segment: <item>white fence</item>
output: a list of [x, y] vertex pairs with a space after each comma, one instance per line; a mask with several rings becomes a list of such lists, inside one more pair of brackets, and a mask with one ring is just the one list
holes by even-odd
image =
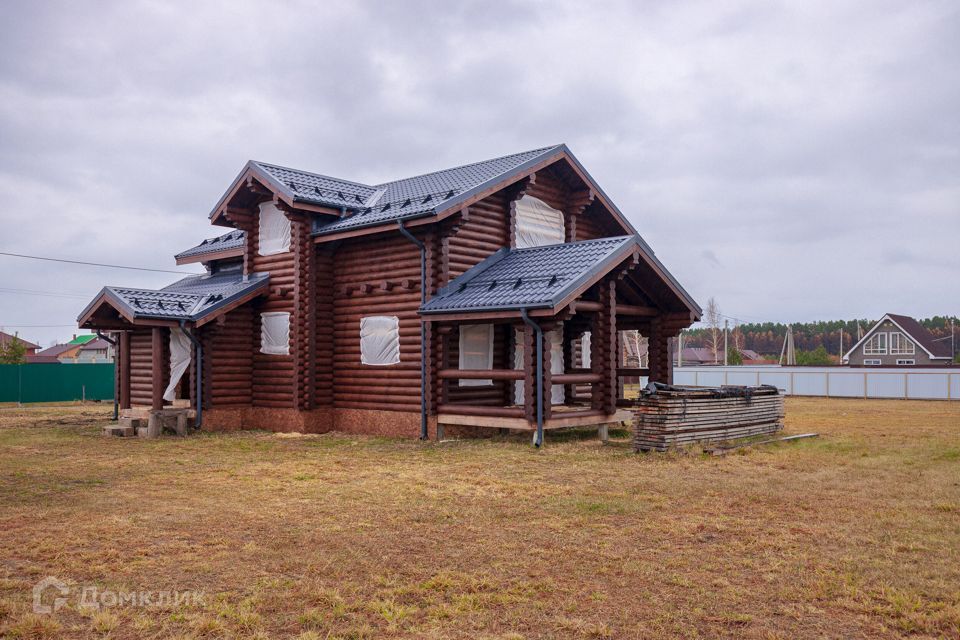
[[763, 384], [775, 385], [787, 395], [862, 398], [960, 400], [960, 369], [875, 367], [865, 368], [830, 367], [785, 367], [769, 365], [765, 366], [683, 366], [674, 368], [674, 384], [684, 386], [758, 385]]

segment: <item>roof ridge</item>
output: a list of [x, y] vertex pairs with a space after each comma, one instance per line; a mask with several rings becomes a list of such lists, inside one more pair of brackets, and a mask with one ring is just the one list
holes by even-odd
[[[404, 181], [416, 179], [449, 171], [453, 171], [514, 157], [534, 153], [541, 154], [544, 152], [562, 147], [565, 143], [560, 143], [555, 145], [513, 153], [505, 155], [441, 169], [405, 177], [375, 185], [377, 187], [384, 187]], [[491, 180], [509, 171], [508, 170], [496, 175]]]
[[255, 160], [251, 160], [248, 162], [263, 166], [310, 175], [319, 178], [342, 182], [369, 189], [375, 190], [378, 185], [370, 185], [351, 180], [336, 177], [296, 168]]
[[599, 244], [599, 243], [615, 241], [622, 241], [636, 237], [632, 235], [623, 235], [621, 236], [613, 236], [568, 242], [560, 242], [548, 245], [541, 245], [519, 248], [512, 248], [511, 252], [519, 252], [539, 250], [561, 246], [581, 246], [593, 243]]

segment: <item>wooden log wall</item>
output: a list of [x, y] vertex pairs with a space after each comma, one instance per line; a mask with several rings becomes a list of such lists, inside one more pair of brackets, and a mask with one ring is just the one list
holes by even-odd
[[[333, 257], [333, 399], [335, 408], [346, 408], [419, 412], [421, 393], [420, 370], [420, 321], [417, 313], [420, 303], [420, 256], [418, 247], [396, 232], [346, 241], [337, 248]], [[400, 348], [400, 363], [388, 366], [362, 365], [360, 354], [360, 321], [363, 316], [397, 316], [399, 320]]]
[[[269, 256], [259, 256], [259, 224], [255, 217], [247, 227], [247, 252], [245, 264], [249, 272], [265, 272], [270, 274], [270, 291], [268, 296], [257, 300], [250, 333], [252, 360], [251, 404], [258, 407], [279, 408], [293, 408], [295, 404], [295, 387], [297, 377], [293, 359], [296, 353], [295, 330], [297, 320], [294, 293], [295, 282], [299, 281], [295, 260], [296, 232], [291, 229], [291, 251]], [[291, 314], [290, 325], [291, 355], [261, 354], [261, 329], [260, 314], [265, 312], [287, 312]]]
[[333, 354], [334, 342], [334, 252], [327, 247], [319, 246], [315, 256], [315, 267], [314, 346], [314, 402], [317, 407], [332, 407], [334, 402], [333, 392], [334, 372]]
[[[129, 338], [130, 350], [130, 375], [129, 380], [130, 400], [132, 405], [150, 406], [153, 398], [153, 369], [152, 328], [131, 330]], [[162, 329], [161, 379], [161, 385], [165, 388], [169, 378], [169, 333], [168, 329]]]
[[204, 366], [206, 375], [204, 393], [206, 407], [229, 408], [250, 406], [252, 391], [254, 350], [259, 348], [259, 336], [253, 341], [254, 310], [252, 304], [246, 304], [233, 310], [223, 317], [223, 322], [214, 322], [203, 328], [204, 352]]
[[502, 190], [472, 205], [466, 215], [461, 214], [459, 219], [450, 224], [444, 226], [441, 251], [442, 261], [442, 285], [460, 275], [503, 247], [509, 246], [509, 227], [508, 212], [509, 206], [507, 190]]

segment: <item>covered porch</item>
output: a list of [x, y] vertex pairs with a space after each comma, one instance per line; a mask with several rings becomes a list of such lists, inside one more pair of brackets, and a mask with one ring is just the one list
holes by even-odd
[[[421, 308], [430, 347], [426, 394], [430, 415], [437, 417], [438, 430], [447, 425], [535, 431], [534, 444], [541, 444], [544, 430], [593, 426], [602, 429], [631, 419], [631, 414], [623, 405], [623, 380], [644, 377], [661, 382], [671, 382], [671, 339], [699, 317], [699, 308], [672, 280], [658, 273], [658, 263], [646, 255], [637, 237], [628, 236], [515, 250], [503, 250], [456, 279]], [[625, 331], [636, 331], [648, 340], [648, 367], [627, 366], [622, 339]]]

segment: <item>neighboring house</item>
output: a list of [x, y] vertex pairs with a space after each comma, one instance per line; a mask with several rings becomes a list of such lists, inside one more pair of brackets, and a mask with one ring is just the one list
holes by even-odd
[[723, 355], [721, 351], [715, 359], [713, 351], [709, 348], [701, 347], [683, 347], [680, 360], [681, 366], [687, 366], [704, 365], [708, 364], [712, 365], [718, 362], [722, 364]]
[[86, 341], [81, 347], [74, 362], [91, 364], [112, 363], [114, 360], [113, 346], [103, 339], [98, 338], [94, 340]]
[[[78, 317], [80, 327], [113, 332], [118, 336], [119, 396], [122, 408], [158, 409], [175, 398], [202, 405], [204, 428], [259, 428], [318, 432], [332, 430], [427, 437], [440, 425], [526, 429], [603, 424], [625, 417], [617, 407], [619, 331], [637, 330], [646, 338], [650, 378], [670, 382], [669, 340], [701, 317], [700, 309], [564, 144], [377, 185], [369, 185], [253, 161], [246, 165], [210, 213], [211, 223], [231, 230], [177, 255], [177, 264], [203, 263], [208, 273], [183, 279], [159, 290], [106, 286]], [[584, 402], [572, 389], [592, 385]]]
[[15, 339], [20, 341], [23, 345], [25, 349], [25, 356], [33, 356], [40, 347], [39, 345], [38, 345], [20, 338], [17, 334], [11, 335], [0, 330], [0, 345], [4, 345], [9, 342]]
[[27, 359], [28, 363], [49, 363], [56, 362], [72, 364], [76, 362], [84, 343], [70, 343], [66, 344], [58, 344], [42, 350]]
[[[723, 354], [722, 349], [717, 355], [716, 360], [712, 349], [705, 347], [684, 347], [682, 351], [681, 366], [723, 365]], [[741, 349], [742, 364], [766, 364], [770, 362], [757, 352], [753, 350], [745, 349]]]
[[952, 360], [949, 341], [936, 341], [931, 333], [912, 317], [887, 313], [843, 356], [843, 363], [853, 366], [901, 366], [950, 364]]

